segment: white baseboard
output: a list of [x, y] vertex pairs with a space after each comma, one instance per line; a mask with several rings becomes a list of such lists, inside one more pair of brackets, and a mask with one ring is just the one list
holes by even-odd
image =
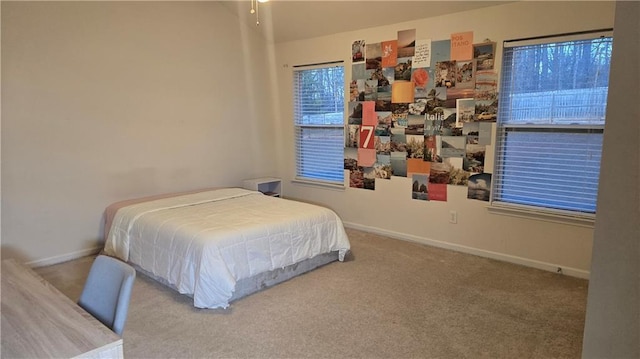
[[57, 264], [99, 253], [103, 247], [97, 247], [86, 249], [62, 255], [46, 258], [25, 263], [25, 265], [35, 268]]
[[478, 256], [502, 261], [525, 266], [552, 272], [560, 272], [565, 275], [589, 280], [590, 272], [583, 270], [559, 265], [496, 252], [484, 250], [466, 246], [444, 242], [408, 234], [358, 224], [349, 222], [344, 222], [345, 227], [372, 233], [406, 241], [447, 249]]
[[[578, 278], [589, 279], [590, 272], [583, 270], [559, 265], [491, 251], [484, 250], [466, 246], [444, 242], [399, 232], [391, 231], [375, 227], [365, 226], [350, 222], [344, 222], [345, 227], [372, 233], [398, 239], [435, 247], [442, 248], [493, 259], [539, 269], [552, 272], [558, 272], [559, 268], [562, 274]], [[101, 246], [57, 256], [24, 263], [31, 267], [42, 267], [57, 264], [76, 259], [98, 253], [102, 250]]]

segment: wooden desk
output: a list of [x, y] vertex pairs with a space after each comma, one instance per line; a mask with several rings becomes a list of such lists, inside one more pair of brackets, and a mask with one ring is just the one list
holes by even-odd
[[123, 342], [121, 338], [29, 268], [12, 259], [2, 260], [1, 271], [1, 358], [123, 358]]

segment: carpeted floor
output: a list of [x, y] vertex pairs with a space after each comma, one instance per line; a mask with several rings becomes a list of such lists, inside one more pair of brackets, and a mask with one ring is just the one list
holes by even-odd
[[[124, 333], [124, 355], [129, 358], [580, 358], [588, 281], [437, 248], [429, 247], [354, 230], [348, 230], [353, 252], [347, 261], [333, 263], [232, 303], [229, 309], [206, 310], [193, 308], [191, 298], [179, 294], [140, 274], [135, 283]], [[48, 267], [38, 268], [37, 272], [74, 300], [78, 298], [93, 258], [88, 257]]]

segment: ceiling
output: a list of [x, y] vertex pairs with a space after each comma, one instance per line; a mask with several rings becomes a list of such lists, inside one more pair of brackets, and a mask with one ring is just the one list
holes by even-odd
[[277, 43], [311, 38], [349, 31], [392, 24], [492, 6], [503, 4], [507, 1], [458, 1], [454, 0], [446, 1], [395, 1], [391, 0], [383, 1], [376, 0], [366, 1], [310, 1], [274, 0], [259, 4], [259, 15], [260, 25], [255, 25], [256, 17], [250, 13], [252, 1], [244, 0], [236, 1], [220, 1], [223, 5], [236, 14], [240, 20], [246, 22], [257, 29], [267, 40]]

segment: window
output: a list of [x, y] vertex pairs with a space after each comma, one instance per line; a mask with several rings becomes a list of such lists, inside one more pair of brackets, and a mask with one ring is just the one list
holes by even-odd
[[333, 184], [343, 184], [344, 172], [344, 68], [341, 62], [314, 66], [299, 66], [294, 71], [294, 116], [296, 151], [296, 179], [307, 180], [326, 182]]
[[602, 143], [605, 119], [612, 40], [608, 34], [592, 33], [505, 42], [504, 49], [497, 129], [496, 164], [493, 177], [492, 204], [509, 208], [576, 217], [592, 218], [595, 214]]

